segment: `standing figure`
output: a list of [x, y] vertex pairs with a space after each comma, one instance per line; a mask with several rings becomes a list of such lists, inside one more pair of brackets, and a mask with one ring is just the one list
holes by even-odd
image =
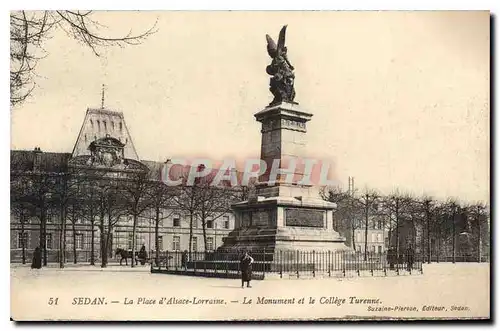
[[187, 270], [187, 265], [188, 255], [188, 251], [186, 250], [185, 249], [182, 253], [181, 258], [181, 268], [183, 268], [186, 272]]
[[141, 265], [144, 265], [146, 262], [147, 258], [147, 254], [146, 250], [145, 245], [142, 245], [142, 246], [138, 254], [139, 262], [140, 260]]
[[34, 251], [33, 256], [31, 267], [33, 269], [41, 269], [42, 265], [42, 255], [40, 247], [36, 247]]
[[240, 260], [240, 267], [241, 273], [242, 279], [241, 277], [242, 283], [242, 288], [244, 288], [244, 283], [246, 282], [247, 283], [247, 287], [251, 288], [250, 284], [252, 273], [252, 264], [254, 260], [245, 250], [245, 252], [241, 259]]

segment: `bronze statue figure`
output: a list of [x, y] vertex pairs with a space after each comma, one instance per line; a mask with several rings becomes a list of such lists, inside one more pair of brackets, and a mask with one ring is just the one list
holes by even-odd
[[270, 90], [274, 97], [274, 98], [270, 105], [275, 105], [284, 102], [294, 102], [295, 95], [294, 84], [295, 76], [293, 72], [294, 68], [289, 61], [287, 55], [287, 49], [285, 45], [285, 37], [287, 25], [284, 25], [280, 31], [277, 45], [271, 37], [266, 34], [267, 44], [267, 51], [272, 60], [271, 64], [267, 66], [266, 71], [268, 74], [272, 76], [270, 80]]

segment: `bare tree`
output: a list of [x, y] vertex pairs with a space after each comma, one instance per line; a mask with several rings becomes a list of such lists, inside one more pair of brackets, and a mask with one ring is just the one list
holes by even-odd
[[197, 185], [183, 185], [180, 187], [180, 191], [178, 195], [174, 197], [174, 201], [176, 206], [181, 210], [185, 212], [189, 215], [189, 226], [190, 230], [189, 239], [189, 255], [191, 258], [193, 235], [193, 229], [196, 215], [199, 207], [198, 190]]
[[364, 252], [364, 260], [367, 261], [368, 247], [368, 232], [369, 222], [370, 216], [374, 215], [377, 212], [380, 195], [376, 191], [372, 189], [366, 188], [362, 194], [356, 199], [356, 203], [361, 207], [363, 215], [364, 221], [364, 230], [365, 240], [364, 247], [365, 245]]
[[[160, 222], [169, 217], [176, 211], [172, 208], [168, 209], [170, 207], [172, 207], [174, 196], [179, 193], [176, 187], [170, 187], [159, 181], [156, 182], [152, 182], [149, 192], [150, 207], [153, 211], [154, 215], [153, 217], [155, 228], [155, 264], [158, 265], [159, 263], [159, 253], [160, 249], [159, 244], [159, 228]], [[162, 213], [167, 209], [171, 211], [167, 213]]]
[[[401, 193], [397, 190], [391, 194], [383, 199], [382, 204], [384, 211], [389, 217], [389, 226], [394, 229], [396, 236], [395, 244], [396, 248], [396, 256], [399, 258], [401, 242], [400, 237], [400, 233], [402, 222], [405, 218], [405, 213], [411, 211], [411, 203], [414, 201], [410, 194]], [[390, 233], [389, 241], [391, 241], [391, 237], [393, 233]]]
[[47, 56], [47, 52], [43, 47], [46, 40], [50, 38], [53, 31], [62, 30], [71, 38], [79, 42], [90, 49], [95, 56], [101, 56], [101, 49], [109, 47], [123, 47], [127, 45], [137, 45], [141, 43], [148, 37], [156, 32], [156, 23], [144, 32], [133, 35], [131, 31], [124, 35], [113, 37], [102, 33], [105, 27], [95, 19], [93, 11], [57, 11], [11, 11], [10, 16], [10, 59], [11, 67], [10, 76], [11, 106], [22, 104], [30, 95], [35, 88], [36, 65], [43, 57]]
[[473, 229], [475, 229], [477, 238], [476, 247], [477, 261], [480, 262], [482, 261], [482, 253], [483, 237], [488, 237], [489, 233], [488, 224], [488, 210], [487, 205], [481, 202], [477, 202], [467, 206], [467, 210], [470, 215], [473, 222]]
[[216, 187], [208, 185], [202, 185], [197, 188], [197, 193], [198, 207], [197, 214], [201, 221], [202, 228], [205, 246], [205, 251], [208, 251], [206, 229], [208, 220], [212, 221], [215, 228], [217, 219], [230, 212], [231, 208], [230, 209], [231, 202], [235, 200], [235, 193], [230, 187]]
[[26, 263], [27, 234], [26, 229], [26, 225], [33, 213], [31, 206], [25, 194], [26, 186], [26, 182], [21, 180], [15, 180], [11, 182], [10, 193], [11, 213], [14, 218], [19, 220], [20, 228], [21, 243], [22, 257], [22, 264]]
[[133, 221], [132, 234], [132, 258], [131, 267], [135, 267], [136, 236], [138, 221], [139, 217], [149, 208], [151, 202], [150, 199], [149, 191], [151, 187], [151, 182], [148, 178], [146, 173], [140, 172], [141, 173], [132, 174], [125, 180], [121, 181], [120, 186], [120, 191], [125, 199], [125, 204], [124, 204], [126, 213], [132, 216]]

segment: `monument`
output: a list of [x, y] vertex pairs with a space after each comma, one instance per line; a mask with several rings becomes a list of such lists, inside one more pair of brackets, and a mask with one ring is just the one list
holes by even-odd
[[[288, 181], [282, 174], [270, 179], [270, 172], [273, 162], [278, 162], [283, 169], [291, 159], [305, 157], [306, 149], [307, 122], [311, 120], [312, 114], [302, 110], [294, 100], [295, 96], [293, 67], [288, 59], [285, 43], [286, 25], [280, 31], [277, 45], [267, 34], [267, 50], [273, 62], [265, 70], [270, 76], [270, 90], [274, 98], [268, 106], [254, 115], [257, 121], [262, 124], [261, 157], [267, 164], [267, 171], [260, 176], [255, 192], [248, 200], [231, 205], [235, 215], [235, 228], [223, 241], [223, 245], [219, 248], [219, 252], [233, 252], [247, 250], [255, 252], [264, 250], [269, 253], [281, 251], [330, 251], [349, 250], [343, 237], [333, 229], [333, 211], [336, 205], [321, 198], [318, 187]], [[295, 177], [304, 176], [303, 170], [296, 170], [291, 175]]]

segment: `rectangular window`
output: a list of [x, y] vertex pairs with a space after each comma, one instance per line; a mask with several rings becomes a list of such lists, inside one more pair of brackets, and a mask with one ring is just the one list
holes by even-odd
[[163, 238], [162, 236], [158, 236], [158, 246], [160, 251], [163, 250]]
[[173, 217], [173, 226], [176, 227], [180, 227], [180, 215], [178, 214], [174, 214]]
[[51, 233], [47, 233], [46, 236], [46, 249], [52, 249], [53, 244], [53, 240], [52, 235]]
[[360, 252], [362, 251], [362, 249], [360, 245], [357, 246], [357, 251]]
[[382, 246], [379, 245], [378, 248], [378, 253], [382, 253]]
[[198, 237], [193, 237], [192, 240], [192, 251], [196, 252], [198, 251], [197, 238]]
[[359, 242], [361, 242], [361, 235], [358, 231], [356, 234], [356, 240]]
[[207, 220], [206, 223], [206, 228], [210, 229], [213, 228], [214, 224], [213, 220]]
[[373, 244], [371, 247], [371, 252], [375, 252], [375, 247]]
[[210, 252], [211, 251], [214, 249], [214, 245], [213, 238], [211, 237], [207, 237], [207, 248]]
[[172, 247], [174, 251], [179, 251], [180, 249], [180, 237], [178, 236], [173, 236], [173, 245]]
[[18, 243], [17, 247], [20, 248], [27, 248], [28, 242], [28, 232], [19, 232], [18, 235]]
[[84, 235], [82, 234], [76, 234], [75, 239], [75, 245], [77, 250], [83, 250], [84, 248]]
[[223, 216], [223, 219], [224, 229], [229, 229], [230, 227], [229, 216]]
[[376, 235], [376, 233], [372, 233], [371, 237], [372, 241], [372, 242], [376, 242], [377, 233]]

